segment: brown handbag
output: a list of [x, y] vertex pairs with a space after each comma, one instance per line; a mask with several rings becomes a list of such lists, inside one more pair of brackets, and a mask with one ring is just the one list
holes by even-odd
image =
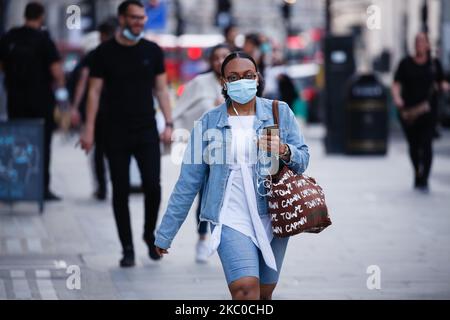
[[[267, 193], [268, 203], [268, 211], [270, 215], [272, 224], [272, 230], [275, 237], [288, 237], [302, 232], [313, 233], [318, 233], [330, 225], [331, 222], [325, 200], [325, 196], [323, 190], [312, 177], [302, 174], [298, 174], [293, 171], [286, 165], [280, 164], [281, 170], [271, 177], [271, 182], [268, 187]], [[279, 125], [278, 101], [274, 100], [272, 106], [275, 125]]]

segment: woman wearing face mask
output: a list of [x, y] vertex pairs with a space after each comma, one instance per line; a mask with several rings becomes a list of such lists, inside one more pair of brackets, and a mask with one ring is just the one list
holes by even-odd
[[176, 234], [184, 221], [194, 199], [203, 185], [200, 219], [211, 223], [212, 231], [210, 246], [210, 253], [217, 251], [220, 257], [232, 299], [271, 299], [273, 290], [277, 284], [287, 244], [289, 238], [274, 238], [271, 231], [271, 223], [268, 213], [264, 187], [260, 182], [261, 172], [259, 167], [260, 159], [269, 152], [278, 156], [282, 162], [296, 172], [304, 172], [309, 162], [309, 154], [298, 124], [291, 110], [285, 103], [281, 102], [279, 108], [280, 137], [261, 134], [257, 141], [256, 138], [263, 128], [273, 125], [272, 101], [259, 97], [263, 87], [256, 64], [252, 57], [242, 52], [234, 52], [225, 59], [221, 68], [221, 73], [225, 103], [203, 115], [196, 123], [191, 135], [184, 157], [180, 175], [169, 201], [167, 209], [157, 233], [155, 243], [156, 249], [161, 255], [166, 254]]

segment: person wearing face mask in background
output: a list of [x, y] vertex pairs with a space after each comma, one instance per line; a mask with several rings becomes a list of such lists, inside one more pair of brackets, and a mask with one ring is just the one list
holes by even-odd
[[224, 43], [229, 47], [232, 52], [235, 51], [241, 51], [242, 49], [236, 46], [236, 39], [239, 34], [239, 31], [236, 25], [232, 24], [224, 28], [223, 32], [224, 40], [225, 38]]
[[262, 48], [263, 43], [261, 35], [254, 33], [250, 33], [245, 35], [244, 45], [243, 46], [242, 51], [246, 53], [252, 57], [255, 61], [258, 67], [260, 74], [264, 76], [265, 68], [266, 68], [265, 53], [263, 52], [265, 48]]
[[[211, 71], [199, 75], [186, 84], [182, 94], [176, 104], [173, 114], [174, 126], [176, 129], [181, 128], [191, 131], [195, 120], [199, 119], [204, 113], [224, 102], [223, 96], [221, 94], [222, 87], [220, 83], [220, 73], [221, 66], [226, 56], [231, 52], [229, 48], [226, 44], [220, 44], [210, 49], [209, 60]], [[196, 246], [196, 261], [202, 263], [207, 262], [207, 245], [206, 240], [208, 231], [206, 222], [200, 222], [199, 219], [202, 193], [200, 190], [198, 200], [198, 206], [196, 211], [197, 215], [197, 220], [199, 239]]]
[[257, 179], [265, 172], [260, 170], [258, 164], [268, 153], [274, 155], [297, 174], [305, 171], [309, 162], [309, 153], [296, 118], [285, 102], [279, 102], [279, 127], [289, 129], [280, 131], [280, 135], [269, 135], [262, 129], [274, 125], [271, 100], [260, 98], [263, 87], [263, 82], [254, 59], [244, 52], [232, 52], [224, 61], [221, 68], [222, 86], [226, 102], [207, 112], [196, 122], [184, 155], [180, 175], [171, 195], [166, 212], [156, 234], [155, 246], [159, 255], [167, 254], [173, 240], [185, 219], [197, 193], [203, 188], [200, 221], [209, 221], [212, 231], [208, 254], [218, 252], [232, 298], [236, 300], [251, 299], [270, 299], [278, 281], [287, 245], [289, 238], [273, 238], [270, 217], [267, 210], [268, 204], [264, 183]]
[[[105, 88], [103, 117], [105, 150], [109, 165], [112, 187], [112, 200], [115, 219], [123, 251], [123, 257], [120, 261], [120, 267], [130, 267], [135, 265], [135, 258], [128, 202], [130, 187], [130, 163], [132, 155], [136, 159], [143, 184], [145, 217], [143, 239], [148, 246], [148, 253], [151, 259], [156, 260], [160, 258], [153, 245], [154, 239], [154, 231], [157, 219], [161, 196], [160, 175], [160, 139], [166, 144], [170, 144], [173, 124], [164, 63], [164, 53], [156, 43], [143, 39], [143, 31], [147, 18], [144, 7], [141, 2], [128, 0], [121, 3], [118, 9], [118, 15], [120, 27], [114, 38], [103, 43], [96, 49], [91, 65], [86, 126], [80, 141], [82, 148], [87, 152], [93, 147], [95, 122], [101, 93]], [[153, 104], [153, 93], [155, 95], [166, 121], [165, 129], [159, 137], [155, 116], [155, 110]]]
[[218, 105], [224, 102], [221, 92], [222, 88], [220, 82], [220, 71], [221, 65], [225, 58], [231, 51], [227, 44], [218, 44], [210, 49], [208, 59], [210, 69], [206, 72], [198, 75], [185, 84], [183, 91], [176, 104], [173, 114], [174, 127], [186, 129], [190, 131], [194, 125], [194, 121], [201, 117], [205, 112]]
[[29, 2], [25, 9], [25, 26], [13, 28], [0, 39], [0, 66], [5, 72], [5, 86], [7, 93], [7, 111], [9, 120], [37, 118], [44, 120], [44, 198], [49, 201], [60, 200], [50, 189], [50, 169], [52, 133], [55, 127], [54, 117], [55, 104], [62, 106], [68, 102], [68, 92], [65, 86], [65, 77], [59, 52], [47, 32], [43, 30], [45, 18], [45, 9], [43, 5], [37, 2]]

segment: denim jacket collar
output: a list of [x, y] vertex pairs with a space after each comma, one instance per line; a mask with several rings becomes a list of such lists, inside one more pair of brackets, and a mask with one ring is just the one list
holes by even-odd
[[[256, 97], [256, 114], [255, 129], [259, 129], [263, 123], [265, 121], [271, 118], [272, 115], [268, 113], [267, 108], [264, 107], [263, 102], [260, 97]], [[217, 125], [218, 128], [229, 127], [227, 108], [227, 104], [223, 103], [222, 105], [218, 107], [219, 109], [219, 116], [218, 120]]]

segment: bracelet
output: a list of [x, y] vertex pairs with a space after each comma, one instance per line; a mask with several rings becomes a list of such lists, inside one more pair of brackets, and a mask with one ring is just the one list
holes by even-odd
[[285, 157], [289, 155], [290, 155], [290, 149], [288, 145], [286, 143], [285, 146], [285, 152], [279, 156], [281, 157]]
[[168, 127], [173, 128], [174, 126], [172, 122], [166, 122], [165, 126]]

